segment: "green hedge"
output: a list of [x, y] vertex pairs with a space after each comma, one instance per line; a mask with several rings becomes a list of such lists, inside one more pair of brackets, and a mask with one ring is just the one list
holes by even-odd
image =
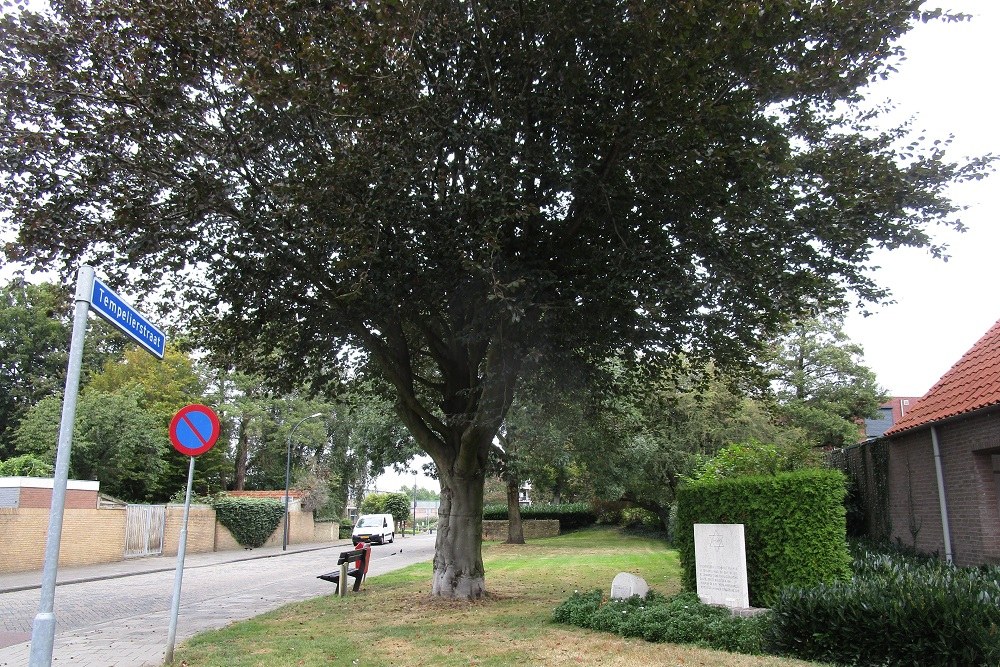
[[896, 665], [903, 666], [1000, 665], [1000, 572], [996, 569], [958, 569], [945, 564], [895, 555], [862, 554], [855, 562], [855, 578], [849, 582], [834, 582], [809, 589], [789, 588], [780, 595], [773, 606], [770, 644], [774, 652], [810, 660], [856, 665]]
[[[594, 524], [598, 516], [588, 503], [572, 503], [570, 504], [535, 504], [521, 507], [521, 519], [556, 519], [560, 521], [560, 531], [566, 531], [584, 527]], [[484, 505], [483, 516], [484, 520], [508, 520], [509, 507], [505, 504]]]
[[696, 590], [693, 524], [697, 523], [744, 524], [750, 601], [753, 606], [769, 606], [785, 586], [811, 587], [819, 583], [847, 579], [850, 575], [850, 558], [846, 542], [844, 498], [846, 492], [844, 474], [833, 470], [808, 469], [763, 477], [741, 477], [714, 481], [702, 480], [688, 483], [677, 491], [677, 533], [675, 538], [682, 564], [684, 585], [689, 590]]
[[644, 597], [634, 596], [625, 600], [604, 601], [602, 591], [596, 590], [588, 593], [575, 593], [554, 611], [554, 621], [630, 637], [639, 637], [652, 642], [693, 644], [698, 646], [737, 653], [760, 654], [768, 620], [766, 616], [748, 618], [734, 617], [728, 610], [715, 606], [701, 604], [694, 593], [685, 593], [668, 598], [651, 591]]
[[220, 496], [212, 499], [211, 504], [215, 510], [218, 521], [229, 530], [240, 545], [250, 548], [260, 547], [264, 544], [280, 523], [284, 515], [284, 505], [279, 500], [269, 499]]

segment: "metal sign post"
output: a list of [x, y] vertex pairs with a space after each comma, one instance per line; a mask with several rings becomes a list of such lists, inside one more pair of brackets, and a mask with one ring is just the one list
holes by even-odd
[[170, 664], [173, 660], [180, 602], [186, 547], [187, 529], [195, 463], [195, 457], [206, 452], [212, 448], [218, 439], [221, 431], [218, 416], [211, 408], [197, 403], [180, 409], [172, 419], [169, 429], [169, 433], [172, 444], [177, 451], [190, 457], [190, 461], [181, 530], [180, 530], [177, 562], [164, 663]]
[[39, 611], [33, 622], [28, 667], [51, 667], [56, 621], [54, 611], [54, 602], [56, 581], [74, 424], [86, 331], [88, 311], [93, 310], [137, 341], [157, 357], [162, 359], [166, 336], [144, 317], [125, 303], [120, 297], [96, 279], [94, 268], [84, 264], [78, 269], [73, 326], [55, 466], [48, 531], [43, 566]]

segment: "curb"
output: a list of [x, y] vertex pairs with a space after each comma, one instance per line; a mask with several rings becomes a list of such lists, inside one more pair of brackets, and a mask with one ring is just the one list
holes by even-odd
[[[194, 565], [185, 564], [184, 569], [199, 569], [223, 564], [277, 557], [344, 546], [350, 541], [320, 545], [288, 551], [275, 553], [251, 555], [223, 559], [212, 562]], [[176, 571], [176, 564], [169, 567], [156, 567], [137, 570], [133, 572], [118, 572], [70, 578], [57, 581], [56, 587], [72, 584], [93, 582], [156, 573]], [[0, 593], [9, 593], [41, 589], [41, 584], [14, 585], [5, 587], [0, 583]]]

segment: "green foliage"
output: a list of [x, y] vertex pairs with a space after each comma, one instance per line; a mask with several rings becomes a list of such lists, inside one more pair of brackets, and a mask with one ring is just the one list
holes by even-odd
[[[0, 460], [14, 454], [14, 441], [18, 426], [29, 410], [41, 400], [64, 390], [70, 338], [71, 290], [52, 283], [31, 284], [17, 278], [0, 287]], [[102, 322], [92, 320], [82, 363], [82, 383], [86, 382], [92, 372], [101, 366], [118, 339]]]
[[256, 548], [262, 546], [278, 526], [284, 515], [284, 506], [279, 500], [265, 498], [229, 497], [222, 495], [212, 499], [211, 504], [220, 523], [229, 530], [240, 545], [250, 548]]
[[695, 593], [683, 593], [667, 599], [651, 590], [644, 598], [637, 596], [624, 600], [604, 600], [600, 590], [584, 593], [577, 592], [557, 607], [553, 615], [556, 622], [617, 634], [627, 637], [639, 637], [652, 642], [688, 644], [736, 653], [759, 654], [763, 652], [762, 640], [769, 623], [767, 615], [748, 618], [734, 617], [727, 609], [701, 604]]
[[807, 469], [765, 477], [743, 477], [716, 481], [704, 480], [688, 483], [678, 491], [678, 513], [675, 539], [683, 567], [683, 581], [687, 589], [695, 591], [694, 523], [744, 524], [750, 601], [755, 606], [768, 606], [785, 586], [809, 587], [819, 583], [846, 579], [850, 573], [850, 557], [846, 546], [844, 498], [846, 493], [844, 477], [838, 470]]
[[[162, 483], [167, 468], [166, 457], [168, 446], [167, 426], [140, 406], [135, 392], [109, 393], [98, 391], [85, 391], [80, 395], [74, 429], [70, 474], [73, 478], [100, 481], [102, 492], [127, 501], [146, 502], [165, 499], [171, 494]], [[57, 395], [42, 400], [28, 412], [19, 427], [15, 439], [17, 451], [34, 455], [54, 464], [61, 413], [62, 397]]]
[[0, 461], [0, 477], [7, 476], [42, 477], [48, 477], [52, 476], [54, 468], [52, 464], [33, 454], [23, 454], [4, 461]]
[[384, 513], [391, 514], [397, 526], [402, 522], [406, 521], [410, 516], [412, 504], [412, 499], [405, 494], [397, 492], [387, 494], [383, 506]]
[[816, 447], [842, 447], [855, 444], [859, 439], [858, 420], [873, 417], [886, 397], [873, 372], [863, 364], [863, 349], [851, 342], [843, 330], [843, 312], [835, 311], [818, 317], [796, 321], [772, 348], [769, 366], [783, 419], [807, 432], [812, 445]]
[[375, 514], [388, 513], [385, 508], [389, 493], [370, 493], [364, 497], [359, 508], [360, 514]]
[[887, 665], [909, 666], [1000, 665], [1000, 572], [997, 568], [963, 569], [953, 567], [939, 561], [867, 552], [856, 558], [854, 579], [809, 588], [793, 587], [784, 590], [774, 602], [770, 642], [776, 652], [806, 659], [842, 664], [880, 666]]
[[[563, 532], [591, 525], [596, 522], [597, 517], [592, 507], [586, 503], [569, 503], [567, 504], [537, 504], [522, 506], [520, 510], [522, 520], [529, 519], [558, 519], [560, 523], [560, 530]], [[489, 520], [508, 520], [509, 509], [506, 504], [484, 505], [483, 518]]]
[[889, 442], [885, 439], [876, 439], [850, 447], [834, 450], [829, 455], [830, 465], [843, 471], [849, 480], [848, 496], [846, 500], [848, 537], [865, 537], [877, 541], [890, 539], [892, 532], [889, 485]]
[[774, 444], [764, 443], [756, 439], [752, 438], [745, 442], [731, 444], [721, 449], [717, 454], [706, 461], [690, 476], [693, 480], [715, 480], [743, 476], [772, 476], [780, 472], [785, 472], [816, 464], [815, 457], [797, 447], [787, 447], [780, 449]]

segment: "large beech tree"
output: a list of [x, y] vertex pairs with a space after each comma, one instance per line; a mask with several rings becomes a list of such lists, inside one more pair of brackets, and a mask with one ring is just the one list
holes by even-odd
[[12, 12], [0, 24], [0, 200], [13, 258], [72, 267], [87, 259], [111, 275], [155, 282], [165, 277], [205, 323], [209, 344], [277, 382], [323, 384], [338, 375], [338, 361], [371, 362], [396, 391], [398, 415], [436, 464], [443, 492], [432, 592], [443, 597], [477, 598], [485, 592], [480, 531], [483, 477], [491, 444], [511, 402], [522, 363], [538, 353], [604, 360], [610, 351], [643, 350], [646, 358], [677, 350], [726, 363], [740, 360], [803, 303], [882, 295], [865, 272], [873, 248], [929, 245], [927, 223], [958, 224], [942, 189], [950, 182], [980, 173], [982, 162], [954, 165], [934, 146], [893, 150], [906, 133], [875, 131], [849, 112], [864, 84], [886, 72], [898, 38], [919, 15], [919, 0], [594, 1], [390, 0], [52, 0], [50, 13]]

